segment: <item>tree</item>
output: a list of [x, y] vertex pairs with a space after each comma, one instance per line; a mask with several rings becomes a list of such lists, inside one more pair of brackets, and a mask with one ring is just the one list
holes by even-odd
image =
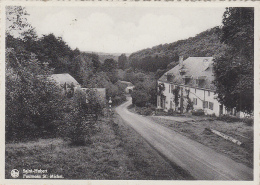
[[149, 94], [148, 96], [146, 92], [140, 89], [138, 90], [134, 90], [131, 95], [132, 97], [132, 104], [133, 104], [140, 107], [145, 107], [147, 104], [150, 98]]
[[[66, 120], [67, 124], [63, 125], [62, 127], [65, 132], [63, 136], [69, 139], [73, 145], [85, 145], [90, 143], [94, 125], [100, 115], [101, 116], [103, 113], [103, 109], [105, 105], [103, 104], [101, 99], [96, 95], [95, 91], [94, 91], [90, 89], [88, 91], [84, 92], [80, 90], [76, 90], [74, 95], [72, 99], [70, 100], [69, 109], [69, 113], [66, 118]], [[91, 115], [91, 118], [87, 117]]]
[[105, 59], [104, 64], [103, 62], [102, 68], [104, 72], [109, 72], [113, 71], [117, 69], [117, 63], [114, 59], [110, 58], [112, 59]]
[[236, 110], [251, 113], [253, 112], [254, 104], [254, 8], [226, 8], [223, 17], [223, 24], [221, 41], [229, 46], [225, 53], [217, 57], [214, 61], [214, 71], [215, 79], [214, 83], [216, 87], [216, 92], [218, 95], [218, 100], [222, 103], [228, 108], [236, 108]]
[[39, 53], [39, 59], [42, 61], [48, 62], [50, 67], [54, 68], [55, 69], [55, 73], [68, 73], [69, 71], [70, 65], [70, 61], [71, 61], [73, 56], [73, 52], [69, 46], [63, 41], [61, 37], [56, 38], [54, 34], [50, 34], [48, 35], [44, 35], [38, 42], [39, 47], [39, 51], [38, 50], [37, 54]]
[[102, 66], [102, 70], [105, 72], [106, 72], [107, 75], [112, 83], [116, 83], [118, 81], [117, 68], [117, 62], [113, 59], [106, 59], [103, 64]]
[[31, 32], [35, 32], [33, 28], [29, 22], [28, 23], [27, 18], [29, 15], [24, 7], [18, 6], [7, 6], [6, 9], [6, 34], [14, 36], [16, 38], [18, 38], [22, 39]]
[[94, 72], [97, 72], [101, 66], [101, 62], [99, 60], [99, 56], [97, 54], [93, 53], [92, 52], [91, 56], [93, 68]]
[[[53, 121], [61, 119], [61, 113], [64, 98], [61, 92], [61, 89], [54, 83], [47, 79], [47, 75], [52, 72], [47, 68], [42, 66], [38, 60], [33, 55], [24, 58], [31, 58], [29, 59], [18, 59], [17, 54], [13, 49], [8, 48], [6, 51], [6, 140], [15, 139], [20, 139], [26, 136], [26, 138], [42, 136], [44, 130], [49, 132], [49, 134], [55, 132]], [[33, 134], [28, 135], [29, 131]]]
[[132, 102], [133, 104], [141, 107], [148, 106], [149, 104], [156, 105], [157, 99], [157, 93], [156, 80], [150, 76], [146, 75], [147, 77], [144, 81], [140, 81], [140, 82], [135, 84], [135, 88], [134, 88], [132, 93], [131, 94], [132, 98]]
[[121, 54], [118, 58], [118, 67], [119, 69], [123, 69], [124, 70], [126, 68], [127, 64], [127, 58], [125, 54]]

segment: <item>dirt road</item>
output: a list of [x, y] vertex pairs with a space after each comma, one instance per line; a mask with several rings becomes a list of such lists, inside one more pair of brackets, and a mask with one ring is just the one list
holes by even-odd
[[169, 160], [182, 168], [190, 173], [195, 179], [202, 180], [253, 180], [253, 170], [242, 164], [236, 162], [222, 154], [218, 153], [215, 151], [201, 144], [190, 139], [167, 128], [149, 120], [143, 116], [132, 113], [127, 110], [127, 106], [131, 105], [131, 98], [129, 98], [127, 102], [123, 104], [116, 108], [116, 112], [121, 116], [126, 123], [139, 133], [142, 137], [146, 139], [148, 143], [152, 146]]

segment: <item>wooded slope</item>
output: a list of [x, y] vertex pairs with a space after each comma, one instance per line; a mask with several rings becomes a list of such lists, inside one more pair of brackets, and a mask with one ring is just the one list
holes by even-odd
[[184, 40], [180, 40], [172, 43], [155, 46], [151, 48], [145, 49], [132, 53], [129, 57], [129, 65], [135, 69], [140, 69], [146, 71], [151, 71], [155, 72], [159, 69], [166, 69], [168, 64], [177, 62], [180, 56], [184, 56], [184, 60], [185, 59], [191, 56], [196, 57], [201, 57], [218, 56], [226, 50], [227, 46], [220, 42], [220, 38], [222, 30], [218, 27], [213, 28], [205, 31], [195, 36]]

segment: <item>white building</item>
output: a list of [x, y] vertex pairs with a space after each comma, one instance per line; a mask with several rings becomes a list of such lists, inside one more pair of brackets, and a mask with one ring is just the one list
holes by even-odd
[[[213, 72], [213, 57], [190, 57], [183, 62], [183, 57], [180, 57], [179, 64], [172, 69], [165, 73], [158, 81], [158, 89], [157, 104], [157, 108], [167, 111], [171, 109], [176, 110], [182, 112], [186, 112], [188, 107], [192, 104], [194, 110], [200, 109], [204, 110], [205, 114], [214, 114], [217, 116], [231, 112], [226, 110], [227, 109], [216, 100], [217, 96], [215, 93], [215, 87], [212, 83], [214, 79]], [[234, 110], [230, 111], [235, 114]], [[160, 92], [159, 87], [162, 87]]]
[[134, 85], [130, 82], [124, 81], [120, 81], [120, 80], [116, 83], [121, 84], [123, 84], [125, 86], [125, 90], [124, 90], [126, 94], [128, 94], [132, 92], [134, 88]]

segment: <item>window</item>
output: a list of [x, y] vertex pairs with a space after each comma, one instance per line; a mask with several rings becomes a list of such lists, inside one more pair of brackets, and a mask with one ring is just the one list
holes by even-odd
[[213, 108], [214, 104], [211, 102], [209, 102], [209, 109], [213, 110]]
[[203, 108], [208, 108], [208, 101], [204, 101], [203, 104]]
[[208, 91], [208, 96], [210, 96], [210, 91]]
[[187, 85], [190, 83], [191, 79], [192, 78], [184, 78], [184, 82], [186, 86]]
[[193, 104], [196, 105], [197, 105], [197, 98], [193, 98]]
[[196, 87], [195, 89], [195, 94], [196, 92]]

